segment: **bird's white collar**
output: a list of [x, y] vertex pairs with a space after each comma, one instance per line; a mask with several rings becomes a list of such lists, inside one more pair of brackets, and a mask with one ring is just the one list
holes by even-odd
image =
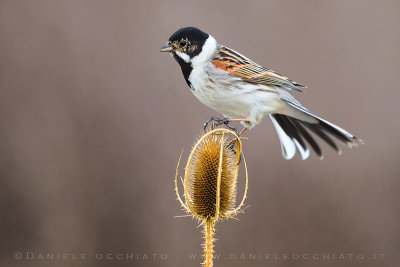
[[204, 63], [205, 62], [209, 61], [215, 54], [217, 50], [218, 44], [218, 43], [215, 38], [213, 38], [210, 34], [209, 36], [204, 44], [202, 48], [202, 51], [197, 56], [193, 57], [192, 61], [192, 65], [193, 67]]

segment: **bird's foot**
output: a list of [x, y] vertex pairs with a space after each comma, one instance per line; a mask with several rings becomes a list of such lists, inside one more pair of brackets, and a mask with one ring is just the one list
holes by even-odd
[[229, 118], [219, 119], [221, 118], [212, 117], [211, 118], [207, 120], [204, 124], [204, 131], [206, 131], [210, 124], [210, 129], [212, 130], [219, 126], [223, 124], [229, 129], [233, 131], [237, 134], [239, 134], [238, 130], [233, 126], [229, 124], [230, 120]]

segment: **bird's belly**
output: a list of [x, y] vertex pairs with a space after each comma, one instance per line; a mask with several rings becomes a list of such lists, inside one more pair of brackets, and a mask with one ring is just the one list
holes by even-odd
[[260, 88], [260, 85], [251, 84], [237, 81], [231, 83], [225, 80], [221, 82], [206, 81], [201, 88], [195, 88], [193, 94], [204, 104], [208, 106], [230, 118], [241, 119], [250, 119], [256, 124], [267, 113], [271, 113], [278, 108], [277, 105], [278, 99], [276, 93]]

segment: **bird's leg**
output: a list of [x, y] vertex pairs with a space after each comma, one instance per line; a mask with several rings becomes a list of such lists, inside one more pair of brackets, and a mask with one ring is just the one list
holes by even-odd
[[249, 128], [248, 127], [244, 127], [239, 134], [239, 137], [243, 135]]
[[232, 122], [249, 122], [251, 121], [247, 118], [243, 119], [230, 119], [229, 117], [229, 121]]
[[211, 118], [207, 120], [208, 121], [204, 123], [204, 130], [205, 132], [210, 122], [213, 122], [212, 126], [210, 127], [211, 129], [212, 130], [222, 124], [225, 124], [227, 128], [236, 132], [239, 136], [245, 132], [247, 127], [244, 129], [239, 133], [236, 128], [229, 124], [231, 122], [250, 122], [250, 120], [248, 119], [234, 119], [226, 118], [222, 119], [214, 117], [211, 117]]
[[219, 125], [224, 124], [226, 125], [226, 127], [233, 131], [235, 131], [238, 135], [238, 132], [236, 128], [229, 124], [230, 121], [232, 121], [228, 118], [221, 119], [219, 118], [212, 117], [204, 123], [204, 130], [205, 132], [208, 127], [208, 126], [212, 121], [211, 130], [212, 130], [219, 126]]

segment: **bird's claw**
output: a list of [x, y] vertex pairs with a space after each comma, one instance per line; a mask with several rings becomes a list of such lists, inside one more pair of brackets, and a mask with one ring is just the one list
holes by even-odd
[[221, 118], [212, 117], [211, 118], [207, 120], [204, 124], [204, 131], [206, 131], [210, 123], [212, 122], [210, 129], [212, 130], [219, 126], [220, 125], [224, 124], [227, 128], [233, 131], [237, 134], [239, 134], [238, 130], [233, 126], [228, 123], [230, 122], [229, 118], [219, 119]]

